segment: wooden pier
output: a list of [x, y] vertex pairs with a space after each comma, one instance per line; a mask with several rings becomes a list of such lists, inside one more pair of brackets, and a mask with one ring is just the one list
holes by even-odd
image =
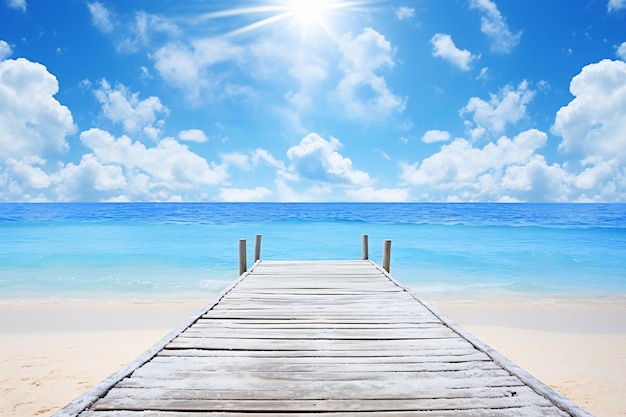
[[[347, 416], [586, 416], [590, 415], [467, 333], [394, 281], [386, 270], [366, 259], [353, 261], [258, 261], [229, 289], [202, 313], [177, 329], [134, 361], [56, 413], [55, 417], [163, 417], [313, 415], [342, 417]], [[366, 241], [363, 258], [367, 258]]]

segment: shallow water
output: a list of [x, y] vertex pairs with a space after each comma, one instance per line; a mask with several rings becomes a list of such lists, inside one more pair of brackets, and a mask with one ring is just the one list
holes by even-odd
[[391, 275], [427, 299], [479, 300], [489, 299], [554, 300], [582, 298], [597, 301], [626, 298], [626, 205], [602, 204], [510, 204], [248, 203], [201, 203], [73, 204], [0, 204], [0, 301], [19, 302], [24, 300], [103, 299], [165, 300], [210, 297], [225, 288], [237, 278], [237, 247], [239, 238], [247, 238], [250, 258], [255, 234], [263, 234], [262, 257], [266, 259], [361, 259], [361, 234], [370, 235], [370, 257], [380, 264], [383, 239], [393, 239]]

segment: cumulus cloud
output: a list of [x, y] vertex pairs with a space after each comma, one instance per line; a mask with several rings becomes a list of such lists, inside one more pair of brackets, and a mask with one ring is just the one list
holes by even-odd
[[110, 33], [114, 31], [115, 26], [112, 20], [112, 15], [110, 11], [101, 3], [96, 1], [97, 2], [86, 3], [91, 16], [92, 22], [97, 29], [104, 33]]
[[607, 7], [608, 12], [613, 12], [618, 11], [624, 9], [626, 9], [626, 0], [609, 0]]
[[7, 4], [10, 8], [22, 11], [22, 12], [26, 12], [27, 10], [27, 4], [26, 0], [7, 0]]
[[452, 143], [443, 146], [439, 152], [425, 159], [420, 163], [411, 164], [403, 163], [401, 167], [401, 178], [408, 184], [423, 186], [435, 190], [442, 190], [452, 192], [462, 200], [499, 200], [510, 192], [514, 195], [529, 192], [532, 188], [527, 189], [519, 185], [521, 179], [516, 182], [511, 179], [509, 169], [517, 169], [524, 172], [533, 163], [537, 150], [543, 147], [547, 140], [547, 135], [543, 132], [533, 129], [521, 133], [512, 139], [503, 136], [495, 142], [491, 142], [481, 148], [475, 147], [471, 142], [461, 138], [455, 139]]
[[402, 6], [396, 9], [396, 17], [400, 20], [404, 20], [411, 19], [415, 14], [415, 9], [407, 6]]
[[223, 39], [202, 39], [192, 42], [191, 46], [175, 43], [169, 43], [157, 50], [153, 57], [155, 61], [155, 67], [158, 73], [163, 79], [182, 91], [190, 103], [197, 104], [207, 95], [211, 98], [222, 94], [228, 85], [219, 75], [210, 73], [211, 67], [217, 64], [230, 61], [237, 62], [243, 57], [243, 48], [234, 45]]
[[368, 186], [371, 181], [369, 175], [365, 172], [354, 168], [350, 159], [343, 156], [337, 151], [341, 146], [339, 140], [331, 137], [330, 142], [324, 139], [315, 133], [311, 133], [302, 140], [299, 145], [292, 147], [287, 151], [287, 155], [291, 162], [290, 171], [297, 175], [297, 179], [304, 179], [319, 182], [336, 183], [349, 185]]
[[516, 123], [523, 119], [526, 115], [527, 106], [533, 98], [535, 93], [529, 86], [527, 81], [523, 81], [516, 88], [510, 85], [505, 86], [498, 94], [491, 94], [488, 102], [478, 97], [472, 97], [464, 108], [460, 112], [462, 116], [471, 115], [472, 121], [466, 121], [466, 126], [473, 141], [483, 138], [486, 135], [498, 136], [504, 133], [507, 125]]
[[66, 136], [74, 132], [75, 128], [70, 110], [58, 102], [54, 97], [59, 89], [56, 77], [48, 72], [45, 66], [31, 62], [23, 58], [13, 60], [0, 61], [0, 162], [10, 157], [19, 160], [26, 157], [33, 156], [45, 158], [63, 153], [67, 148]]
[[13, 52], [12, 48], [6, 41], [2, 40], [0, 40], [0, 61], [2, 61], [11, 56]]
[[355, 37], [350, 33], [343, 36], [340, 41], [339, 46], [342, 56], [342, 61], [341, 65], [345, 75], [340, 81], [335, 93], [336, 97], [343, 108], [348, 118], [366, 123], [383, 119], [391, 114], [403, 112], [406, 106], [406, 99], [394, 95], [387, 86], [385, 78], [374, 73], [378, 70], [385, 67], [392, 68], [394, 64], [393, 57], [394, 51], [389, 41], [381, 34], [370, 28], [366, 28], [361, 34]]
[[272, 191], [264, 187], [257, 187], [253, 189], [251, 188], [222, 188], [219, 197], [219, 201], [234, 202], [247, 202], [264, 201], [272, 195]]
[[[84, 183], [79, 187], [77, 181], [88, 181], [94, 189], [108, 192], [99, 194], [100, 199], [105, 196], [135, 200], [177, 200], [182, 192], [186, 198], [192, 200], [204, 199], [204, 195], [202, 191], [204, 187], [221, 183], [229, 176], [224, 166], [211, 163], [191, 151], [184, 145], [172, 138], [165, 138], [152, 147], [147, 147], [140, 142], [134, 141], [127, 136], [116, 138], [108, 132], [95, 127], [80, 134], [82, 144], [93, 152], [84, 156], [79, 165], [70, 164], [59, 173], [64, 177], [63, 183], [69, 197], [79, 188], [87, 187]], [[90, 173], [85, 180], [79, 174], [85, 172]]]
[[472, 55], [470, 51], [458, 49], [454, 43], [451, 36], [447, 34], [437, 33], [432, 37], [430, 41], [433, 47], [433, 56], [442, 58], [450, 62], [465, 72], [471, 70], [470, 63], [478, 57]]
[[570, 92], [575, 98], [557, 112], [553, 128], [553, 132], [563, 138], [559, 148], [566, 154], [579, 156], [582, 160], [589, 157], [597, 157], [607, 160], [617, 158], [621, 163], [626, 163], [626, 136], [623, 131], [626, 124], [626, 62], [609, 60], [585, 66], [580, 73], [573, 78], [570, 85]]
[[626, 61], [626, 42], [624, 42], [617, 48], [616, 52], [617, 56], [623, 61]]
[[121, 124], [126, 133], [135, 133], [140, 132], [151, 139], [155, 140], [159, 137], [161, 132], [160, 127], [165, 121], [157, 118], [159, 114], [168, 115], [168, 109], [163, 105], [158, 97], [152, 96], [141, 101], [138, 93], [131, 93], [123, 84], [117, 84], [114, 89], [106, 80], [102, 80], [100, 84], [100, 88], [94, 91], [95, 96], [102, 105], [104, 115], [113, 122]]
[[486, 35], [490, 42], [490, 51], [500, 53], [510, 53], [520, 43], [522, 32], [512, 33], [507, 24], [505, 19], [502, 15], [493, 1], [489, 0], [470, 0], [470, 7], [479, 11], [483, 14], [481, 18], [481, 31]]
[[184, 130], [179, 133], [178, 138], [183, 141], [187, 141], [199, 143], [203, 143], [208, 141], [206, 134], [202, 130], [198, 129], [190, 129], [188, 130]]
[[506, 168], [505, 175], [497, 185], [499, 189], [498, 193], [503, 196], [501, 199], [512, 201], [553, 202], [565, 202], [570, 200], [572, 191], [572, 184], [574, 177], [563, 168], [557, 164], [549, 165], [542, 155], [533, 155], [527, 163], [518, 165], [513, 165]]
[[438, 130], [428, 130], [424, 135], [421, 140], [422, 142], [426, 143], [445, 142], [450, 140], [451, 136], [450, 132], [446, 131]]

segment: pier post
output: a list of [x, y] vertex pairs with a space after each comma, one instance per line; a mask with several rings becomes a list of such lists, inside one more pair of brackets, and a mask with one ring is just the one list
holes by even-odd
[[244, 239], [240, 239], [239, 242], [239, 275], [241, 275], [246, 272], [247, 268], [247, 263], [246, 244], [246, 240]]
[[363, 235], [362, 236], [362, 258], [363, 260], [367, 260], [369, 259], [368, 248], [368, 236], [369, 235], [365, 234]]
[[390, 271], [391, 246], [391, 240], [386, 240], [384, 241], [383, 252], [383, 257], [382, 266], [385, 271], [389, 273]]
[[255, 263], [260, 260], [261, 252], [261, 236], [262, 235], [258, 234], [255, 237], [255, 242], [254, 257], [254, 261]]

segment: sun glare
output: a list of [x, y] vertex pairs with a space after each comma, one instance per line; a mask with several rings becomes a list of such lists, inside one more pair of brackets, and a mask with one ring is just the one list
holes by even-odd
[[381, 0], [274, 0], [275, 2], [270, 1], [264, 5], [249, 6], [207, 13], [197, 17], [198, 22], [203, 22], [214, 19], [225, 19], [240, 16], [259, 16], [259, 20], [229, 32], [226, 36], [236, 36], [282, 22], [288, 22], [289, 27], [299, 27], [304, 37], [316, 27], [330, 35], [333, 33], [329, 23], [333, 15], [348, 12], [361, 12], [371, 10], [369, 4], [376, 3]]
[[321, 21], [324, 17], [324, 12], [329, 8], [329, 2], [318, 0], [293, 0], [289, 7], [291, 12], [297, 20], [306, 25]]

